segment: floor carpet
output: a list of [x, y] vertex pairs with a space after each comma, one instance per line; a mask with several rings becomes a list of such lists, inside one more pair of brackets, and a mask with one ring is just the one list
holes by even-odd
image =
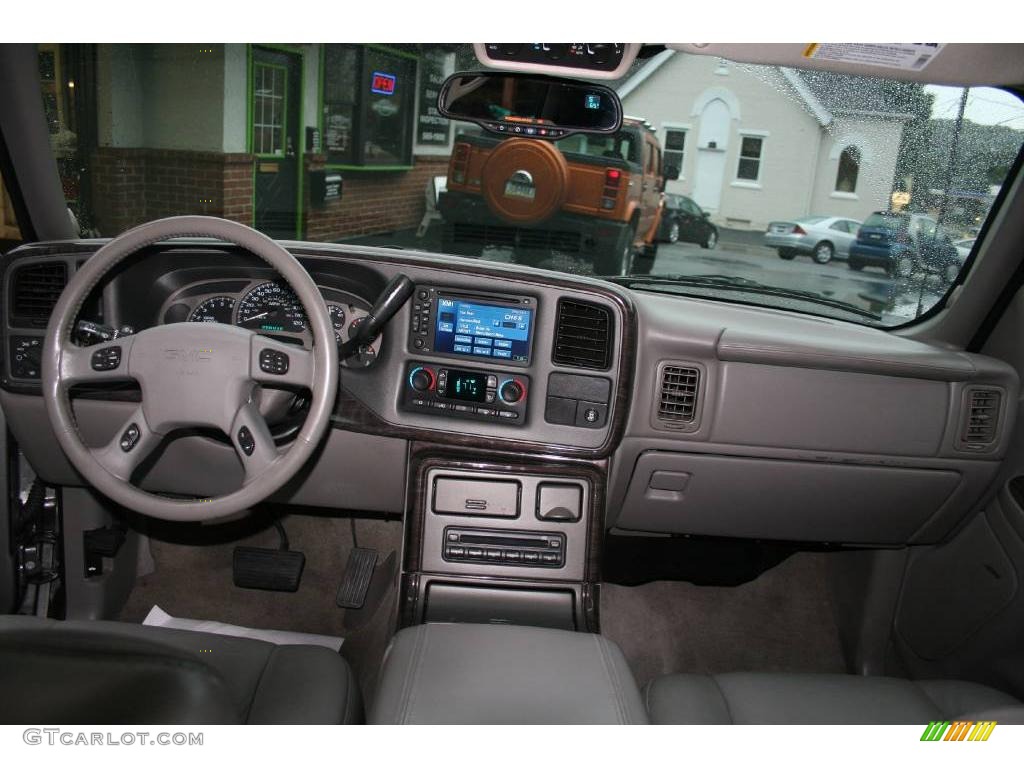
[[658, 676], [675, 672], [714, 673], [734, 671], [845, 672], [845, 668], [825, 574], [825, 554], [798, 553], [748, 583], [734, 587], [695, 586], [689, 583], [661, 581], [635, 587], [602, 584], [601, 596], [601, 633], [620, 644], [640, 685]]
[[[335, 598], [353, 544], [349, 519], [300, 515], [286, 517], [283, 522], [293, 550], [304, 552], [306, 561], [299, 590], [295, 594], [236, 588], [232, 579], [232, 551], [237, 544], [276, 548], [279, 540], [273, 526], [238, 540], [217, 542], [191, 536], [189, 542], [173, 542], [152, 533], [151, 546], [156, 571], [139, 579], [119, 617], [122, 621], [141, 622], [154, 604], [178, 618], [213, 620], [251, 627], [315, 633], [344, 637], [342, 653], [358, 675], [365, 702], [369, 703], [385, 647], [393, 631], [397, 589], [394, 580], [370, 591], [378, 597], [358, 611], [336, 608]], [[377, 549], [382, 564], [393, 551], [396, 574], [402, 531], [401, 521], [358, 520], [356, 527], [359, 546]]]

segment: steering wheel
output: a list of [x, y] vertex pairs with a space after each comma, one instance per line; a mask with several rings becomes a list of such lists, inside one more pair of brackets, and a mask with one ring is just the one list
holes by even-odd
[[[66, 286], [50, 318], [44, 343], [42, 373], [44, 403], [56, 437], [71, 463], [91, 485], [117, 503], [142, 514], [171, 521], [206, 521], [233, 515], [267, 498], [293, 477], [312, 455], [327, 430], [338, 386], [338, 354], [331, 319], [325, 303], [312, 278], [290, 253], [266, 236], [242, 224], [212, 217], [182, 216], [153, 221], [130, 230], [107, 243], [83, 264]], [[147, 246], [176, 237], [208, 237], [233, 243], [262, 258], [288, 282], [306, 311], [313, 338], [312, 352], [232, 325], [209, 323], [177, 323], [152, 327], [135, 334], [88, 347], [75, 346], [70, 339], [70, 331], [87, 296], [115, 266]], [[217, 428], [229, 437], [244, 468], [243, 487], [224, 496], [187, 500], [155, 495], [141, 490], [130, 482], [133, 471], [172, 431], [187, 427]], [[105, 447], [87, 448], [79, 432], [68, 394], [72, 385], [133, 380], [139, 383], [143, 399]], [[258, 408], [258, 384], [280, 387], [306, 387], [313, 393], [308, 415], [292, 446], [280, 453]]]

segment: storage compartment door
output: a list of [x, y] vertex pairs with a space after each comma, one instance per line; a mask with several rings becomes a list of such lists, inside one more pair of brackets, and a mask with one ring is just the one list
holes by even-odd
[[882, 467], [677, 453], [653, 451], [640, 455], [632, 475], [617, 527], [629, 530], [792, 540], [876, 544], [903, 544], [948, 501], [960, 484], [961, 476], [956, 471]]

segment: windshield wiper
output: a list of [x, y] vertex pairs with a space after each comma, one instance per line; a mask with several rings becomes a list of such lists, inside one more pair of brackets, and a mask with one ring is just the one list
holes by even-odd
[[632, 275], [607, 277], [606, 279], [628, 286], [650, 286], [663, 285], [695, 287], [741, 292], [801, 300], [846, 311], [876, 321], [882, 321], [881, 316], [854, 304], [845, 301], [824, 296], [816, 292], [763, 284], [746, 277], [718, 275], [698, 275], [666, 274], [662, 275]]

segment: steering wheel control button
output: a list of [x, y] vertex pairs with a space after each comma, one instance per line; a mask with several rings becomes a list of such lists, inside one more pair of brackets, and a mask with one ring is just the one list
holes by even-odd
[[100, 349], [92, 353], [90, 361], [91, 367], [94, 371], [100, 372], [116, 370], [121, 365], [122, 351], [121, 346], [113, 346]]
[[254, 438], [248, 427], [242, 426], [238, 431], [237, 436], [237, 440], [239, 447], [246, 456], [252, 456], [256, 446]]
[[290, 361], [288, 355], [284, 352], [276, 349], [267, 348], [260, 351], [259, 358], [259, 365], [262, 372], [273, 375], [283, 375], [287, 373], [289, 369]]
[[128, 453], [136, 446], [140, 439], [141, 433], [139, 426], [135, 423], [131, 423], [125, 430], [120, 439], [120, 447], [123, 452]]

